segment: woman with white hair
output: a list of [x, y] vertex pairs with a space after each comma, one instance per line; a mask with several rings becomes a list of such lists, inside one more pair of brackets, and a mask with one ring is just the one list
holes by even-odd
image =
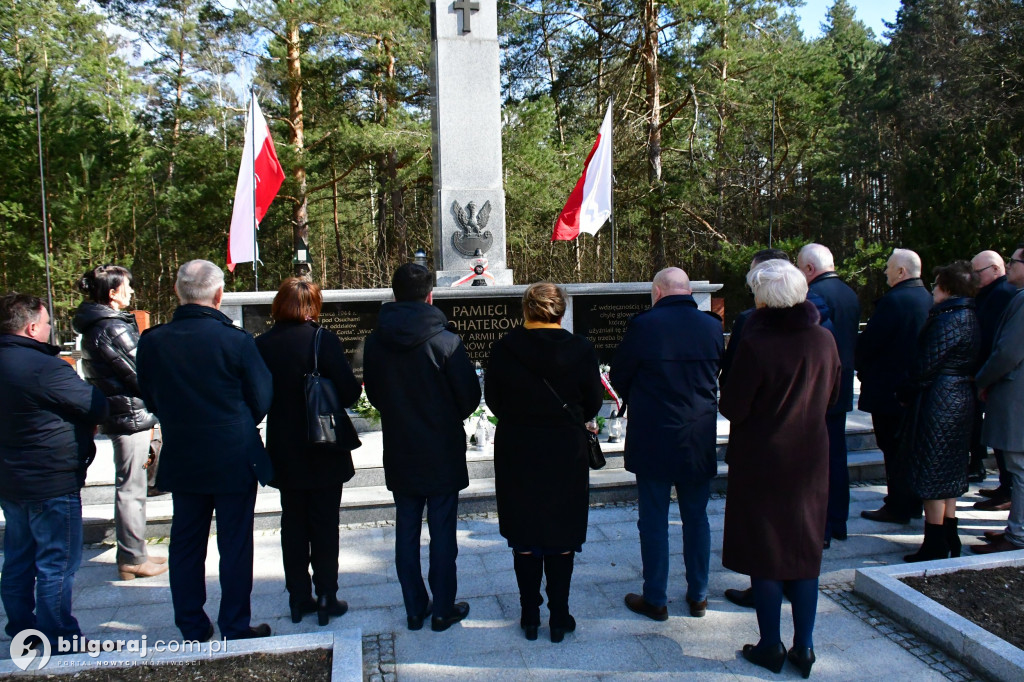
[[747, 320], [727, 381], [721, 388], [720, 412], [731, 421], [728, 451], [729, 483], [726, 501], [723, 564], [728, 569], [750, 576], [760, 632], [758, 645], [745, 644], [742, 653], [747, 660], [778, 673], [784, 665], [788, 654], [779, 633], [783, 591], [792, 603], [795, 636], [787, 658], [807, 677], [815, 660], [812, 641], [828, 496], [828, 438], [825, 422], [826, 409], [839, 398], [841, 367], [833, 335], [819, 325], [818, 309], [806, 300], [808, 286], [801, 272], [785, 260], [769, 260], [752, 269], [746, 279], [755, 297], [756, 309]]

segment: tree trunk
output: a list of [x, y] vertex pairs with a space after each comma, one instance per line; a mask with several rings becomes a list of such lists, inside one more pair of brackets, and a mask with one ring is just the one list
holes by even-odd
[[644, 39], [641, 51], [641, 57], [644, 64], [646, 93], [647, 137], [649, 195], [649, 218], [651, 226], [651, 259], [655, 272], [663, 269], [666, 264], [666, 254], [663, 224], [663, 200], [664, 190], [662, 182], [660, 89], [658, 60], [659, 40], [658, 7], [657, 0], [646, 0], [644, 6]]
[[297, 199], [293, 208], [293, 240], [296, 258], [294, 275], [309, 280], [311, 276], [308, 247], [308, 217], [306, 171], [304, 165], [304, 132], [302, 90], [303, 84], [301, 70], [301, 37], [299, 22], [293, 18], [289, 22], [286, 28], [287, 38], [287, 67], [289, 98], [289, 118], [291, 122], [289, 143], [293, 146], [296, 152], [296, 165], [293, 171], [297, 186]]

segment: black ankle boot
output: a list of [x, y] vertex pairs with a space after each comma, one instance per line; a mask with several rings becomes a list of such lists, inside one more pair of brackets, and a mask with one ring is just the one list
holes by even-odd
[[514, 568], [520, 593], [521, 613], [520, 624], [525, 633], [526, 638], [531, 641], [537, 639], [540, 620], [540, 613], [539, 608], [543, 601], [540, 592], [543, 570], [543, 557], [532, 554], [522, 554], [513, 552], [514, 560]]
[[962, 544], [958, 532], [958, 518], [954, 517], [953, 518], [945, 517], [943, 525], [945, 538], [949, 551], [949, 557], [961, 557]]
[[568, 603], [574, 560], [574, 552], [565, 554], [548, 555], [543, 558], [544, 570], [547, 580], [546, 590], [548, 595], [550, 639], [554, 644], [562, 641], [565, 633], [574, 631], [576, 627], [576, 622], [569, 612]]
[[329, 623], [329, 618], [344, 615], [348, 609], [348, 604], [343, 600], [338, 600], [334, 594], [329, 595], [320, 595], [317, 600], [316, 607], [319, 626], [325, 626]]
[[946, 558], [949, 556], [949, 548], [946, 539], [944, 526], [940, 524], [931, 524], [926, 522], [924, 526], [924, 540], [922, 546], [916, 553], [904, 556], [904, 560], [909, 563]]
[[297, 599], [289, 597], [290, 616], [293, 623], [300, 623], [303, 616], [317, 611], [317, 602], [309, 595], [304, 598]]

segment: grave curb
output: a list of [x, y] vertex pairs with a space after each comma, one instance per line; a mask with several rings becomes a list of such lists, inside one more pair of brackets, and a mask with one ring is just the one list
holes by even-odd
[[931, 641], [955, 658], [967, 663], [980, 672], [994, 679], [1007, 682], [1019, 680], [1024, 676], [1024, 651], [1014, 646], [901, 582], [899, 578], [944, 574], [966, 569], [981, 569], [1008, 566], [1024, 566], [1024, 550], [993, 555], [978, 555], [916, 563], [874, 567], [855, 570], [854, 592], [873, 603], [910, 629]]
[[[70, 675], [95, 669], [110, 670], [129, 665], [155, 665], [178, 664], [199, 659], [215, 660], [259, 653], [280, 654], [317, 649], [333, 649], [331, 682], [361, 682], [363, 678], [362, 669], [362, 633], [360, 628], [349, 628], [325, 633], [306, 633], [245, 640], [231, 640], [225, 651], [211, 651], [211, 642], [199, 644], [197, 650], [189, 653], [151, 652], [144, 658], [125, 653], [101, 653], [94, 658], [88, 654], [75, 654], [64, 656], [52, 657], [45, 668], [22, 671], [9, 659], [0, 661], [0, 677], [16, 676], [29, 677], [48, 675]], [[61, 662], [60, 666], [53, 665], [55, 661]], [[220, 646], [224, 642], [214, 642]]]

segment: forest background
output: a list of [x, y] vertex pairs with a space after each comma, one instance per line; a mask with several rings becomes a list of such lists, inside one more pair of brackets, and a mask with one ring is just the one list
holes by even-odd
[[[1024, 3], [1020, 0], [904, 0], [884, 42], [859, 22], [847, 0], [835, 0], [819, 37], [802, 36], [789, 0], [499, 0], [508, 263], [518, 283], [609, 281], [609, 229], [573, 242], [550, 242], [552, 226], [594, 140], [607, 99], [614, 95], [616, 274], [619, 281], [645, 281], [666, 264], [683, 266], [693, 278], [724, 282], [729, 316], [750, 305], [742, 281], [752, 252], [770, 243], [794, 253], [806, 241], [821, 241], [835, 252], [841, 275], [859, 290], [866, 308], [885, 289], [881, 266], [893, 245], [914, 248], [930, 268], [987, 248], [1009, 252], [1020, 238], [1024, 200]], [[60, 340], [72, 339], [68, 317], [81, 298], [74, 283], [87, 268], [112, 261], [133, 269], [138, 306], [165, 321], [174, 307], [173, 282], [179, 264], [196, 257], [223, 264], [247, 100], [239, 91], [239, 65], [249, 64], [288, 179], [260, 228], [260, 289], [272, 289], [293, 271], [296, 240], [308, 240], [312, 278], [325, 288], [382, 287], [418, 247], [431, 253], [430, 40], [427, 0], [241, 0], [225, 5], [212, 0], [0, 0], [0, 290], [45, 293], [36, 99], [38, 89], [56, 323]], [[227, 279], [228, 291], [253, 290], [252, 266], [242, 264]], [[136, 58], [125, 57], [132, 37]]]

